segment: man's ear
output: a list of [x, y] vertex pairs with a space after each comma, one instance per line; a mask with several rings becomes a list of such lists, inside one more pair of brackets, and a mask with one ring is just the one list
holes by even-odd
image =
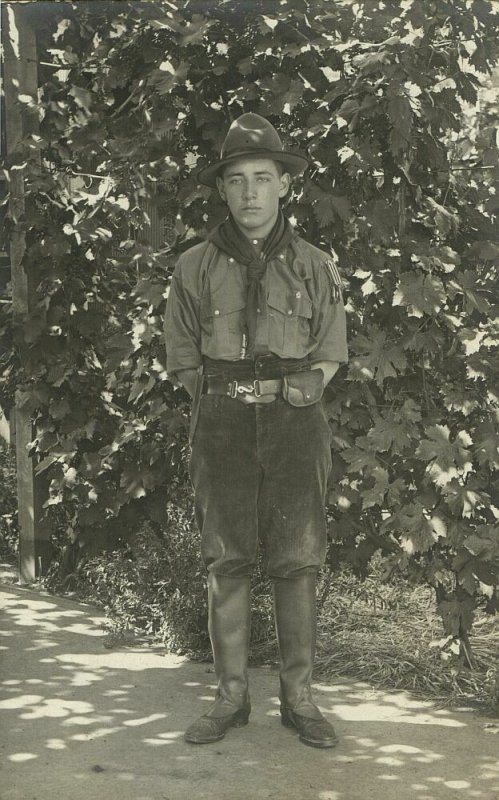
[[284, 173], [280, 176], [280, 180], [279, 197], [284, 198], [287, 194], [290, 188], [291, 182], [291, 178], [289, 173]]
[[216, 185], [218, 189], [221, 198], [225, 203], [226, 201], [226, 196], [224, 184], [223, 179], [217, 176], [216, 181]]

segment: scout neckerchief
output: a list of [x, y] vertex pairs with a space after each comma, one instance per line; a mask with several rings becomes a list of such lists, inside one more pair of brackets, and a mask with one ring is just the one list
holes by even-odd
[[262, 279], [266, 271], [268, 262], [285, 250], [296, 234], [285, 216], [280, 210], [276, 222], [264, 242], [260, 255], [248, 239], [241, 232], [231, 215], [208, 235], [208, 239], [224, 252], [241, 264], [247, 266], [247, 287], [246, 320], [248, 339], [248, 354], [253, 356], [255, 341], [256, 329], [257, 309], [264, 306], [266, 302]]

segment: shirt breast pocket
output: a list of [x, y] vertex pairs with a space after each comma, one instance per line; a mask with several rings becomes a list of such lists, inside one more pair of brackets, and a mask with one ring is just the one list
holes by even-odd
[[269, 348], [278, 355], [285, 358], [302, 358], [308, 353], [310, 336], [310, 321], [312, 317], [312, 301], [305, 289], [284, 289], [280, 287], [271, 287], [268, 297]]
[[239, 357], [243, 335], [245, 328], [245, 298], [235, 293], [229, 296], [223, 296], [221, 291], [211, 295], [208, 293], [202, 298], [200, 310], [201, 324], [201, 344], [203, 354], [214, 359], [235, 358]]

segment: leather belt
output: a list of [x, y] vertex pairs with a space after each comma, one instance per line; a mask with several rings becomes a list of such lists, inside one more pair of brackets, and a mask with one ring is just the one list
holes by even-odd
[[258, 398], [267, 395], [275, 395], [281, 393], [283, 383], [282, 379], [260, 380], [261, 379], [247, 380], [241, 380], [225, 381], [220, 379], [207, 377], [205, 380], [205, 393], [224, 395], [234, 398], [244, 394], [251, 394]]

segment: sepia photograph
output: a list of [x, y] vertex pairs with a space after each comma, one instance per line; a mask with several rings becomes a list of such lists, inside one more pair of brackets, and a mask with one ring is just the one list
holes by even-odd
[[499, 73], [499, 0], [1, 0], [0, 180], [0, 800], [499, 800]]

